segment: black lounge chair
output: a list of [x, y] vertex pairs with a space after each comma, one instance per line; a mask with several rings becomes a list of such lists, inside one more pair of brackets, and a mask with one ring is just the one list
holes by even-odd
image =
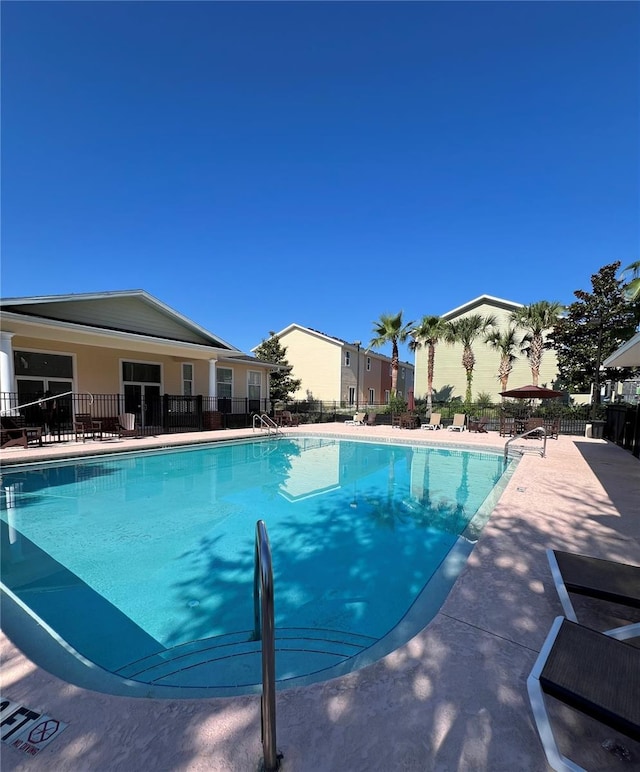
[[576, 772], [583, 769], [560, 752], [553, 734], [545, 703], [545, 696], [550, 696], [635, 741], [640, 741], [640, 700], [637, 695], [640, 682], [640, 649], [624, 641], [593, 630], [558, 616], [553, 624], [527, 681], [530, 702], [538, 732], [549, 764], [557, 772]]
[[[570, 621], [578, 622], [577, 616], [569, 596], [570, 592], [606, 601], [620, 604], [633, 608], [640, 609], [640, 567], [632, 565], [556, 550], [548, 549], [547, 553], [552, 575], [565, 615]], [[630, 628], [636, 630], [635, 634], [640, 635], [640, 623], [616, 629]], [[606, 634], [614, 635], [617, 630], [609, 630]]]

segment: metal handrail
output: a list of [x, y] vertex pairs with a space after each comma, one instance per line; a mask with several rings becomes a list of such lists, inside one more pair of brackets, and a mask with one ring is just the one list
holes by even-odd
[[254, 627], [253, 640], [262, 640], [262, 686], [261, 709], [261, 727], [265, 772], [273, 772], [279, 768], [281, 755], [277, 753], [276, 744], [275, 631], [274, 616], [274, 595], [271, 550], [265, 523], [260, 519], [256, 524], [254, 576]]
[[544, 426], [540, 426], [528, 430], [522, 433], [508, 439], [504, 448], [504, 463], [507, 463], [508, 451], [508, 447], [510, 443], [518, 439], [521, 439], [531, 434], [540, 432], [541, 431], [543, 435], [543, 447], [541, 453], [541, 457], [545, 458], [546, 452], [547, 433]]
[[[50, 400], [55, 400], [61, 397], [70, 395], [74, 393], [73, 391], [69, 391], [63, 393], [37, 399], [31, 402], [25, 403], [11, 408], [1, 409], [0, 414], [4, 415], [6, 413], [13, 411], [18, 411], [23, 408], [41, 404]], [[89, 405], [93, 404], [93, 394], [88, 393], [91, 400]]]
[[269, 435], [273, 429], [275, 435], [282, 434], [279, 426], [272, 418], [265, 413], [260, 414], [254, 414], [252, 422], [254, 431], [260, 424], [260, 428], [266, 428]]

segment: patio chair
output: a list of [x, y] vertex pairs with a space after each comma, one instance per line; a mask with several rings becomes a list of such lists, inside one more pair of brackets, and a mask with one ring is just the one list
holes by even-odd
[[73, 430], [76, 442], [81, 438], [84, 443], [89, 436], [92, 439], [102, 439], [102, 425], [101, 421], [93, 419], [90, 414], [76, 414], [73, 424]]
[[464, 431], [466, 427], [466, 414], [454, 414], [453, 421], [451, 425], [446, 428], [451, 431]]
[[291, 413], [291, 412], [287, 410], [283, 410], [276, 413], [276, 423], [280, 426], [286, 427], [287, 426], [298, 426], [300, 422], [300, 417]]
[[418, 417], [409, 412], [405, 412], [400, 415], [400, 419], [399, 426], [402, 429], [417, 429], [419, 425]]
[[42, 446], [43, 427], [35, 426], [25, 426], [23, 416], [0, 416], [0, 448], [5, 448], [16, 446], [28, 447], [29, 442], [36, 441]]
[[127, 437], [136, 436], [137, 432], [135, 424], [135, 414], [129, 413], [123, 413], [118, 416], [118, 433], [120, 437]]
[[[569, 596], [570, 592], [609, 602], [620, 604], [631, 608], [640, 609], [640, 567], [633, 565], [556, 550], [548, 549], [547, 554], [552, 576], [565, 615], [570, 621], [578, 622], [576, 613]], [[607, 631], [606, 634], [615, 636], [619, 630], [629, 630], [636, 635], [640, 635], [640, 623], [634, 623]]]
[[372, 426], [376, 425], [377, 414], [373, 412], [368, 414], [367, 413], [366, 421], [366, 425], [368, 426]]
[[640, 740], [640, 700], [637, 695], [640, 681], [640, 649], [624, 641], [578, 624], [562, 617], [556, 617], [527, 681], [527, 689], [536, 726], [549, 764], [555, 771], [576, 772], [583, 769], [561, 753], [555, 740], [545, 702], [545, 696], [554, 698], [587, 716], [636, 741]]
[[421, 425], [421, 429], [430, 430], [437, 430], [442, 429], [441, 418], [441, 413], [432, 413], [428, 423], [424, 423]]
[[354, 415], [353, 419], [345, 421], [345, 425], [364, 425], [366, 417], [366, 412], [359, 412]]
[[514, 417], [508, 416], [501, 416], [500, 421], [499, 436], [513, 436], [515, 433], [515, 421]]

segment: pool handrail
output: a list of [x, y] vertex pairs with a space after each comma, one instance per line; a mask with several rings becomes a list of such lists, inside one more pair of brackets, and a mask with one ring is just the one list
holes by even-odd
[[276, 435], [283, 433], [277, 423], [269, 416], [265, 413], [260, 414], [256, 413], [253, 417], [253, 431], [257, 428], [266, 428], [268, 435], [273, 430]]
[[508, 439], [504, 448], [504, 461], [506, 465], [508, 454], [508, 447], [510, 443], [518, 439], [521, 439], [531, 434], [542, 432], [543, 438], [543, 447], [541, 451], [541, 457], [545, 458], [546, 454], [547, 431], [544, 426], [538, 426], [525, 431]]
[[276, 744], [275, 630], [274, 617], [274, 595], [271, 550], [266, 525], [263, 520], [258, 520], [256, 525], [254, 576], [254, 627], [253, 640], [262, 640], [262, 685], [261, 708], [261, 729], [264, 759], [264, 772], [274, 772], [279, 768], [282, 755], [277, 753]]

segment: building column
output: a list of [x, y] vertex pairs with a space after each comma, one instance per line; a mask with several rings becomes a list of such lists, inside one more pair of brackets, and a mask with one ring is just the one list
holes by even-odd
[[217, 359], [209, 359], [209, 397], [214, 398], [217, 396], [217, 380], [216, 371]]
[[15, 333], [2, 331], [0, 335], [0, 412], [5, 413], [11, 409], [9, 394], [14, 391], [15, 377], [14, 362], [12, 342]]

